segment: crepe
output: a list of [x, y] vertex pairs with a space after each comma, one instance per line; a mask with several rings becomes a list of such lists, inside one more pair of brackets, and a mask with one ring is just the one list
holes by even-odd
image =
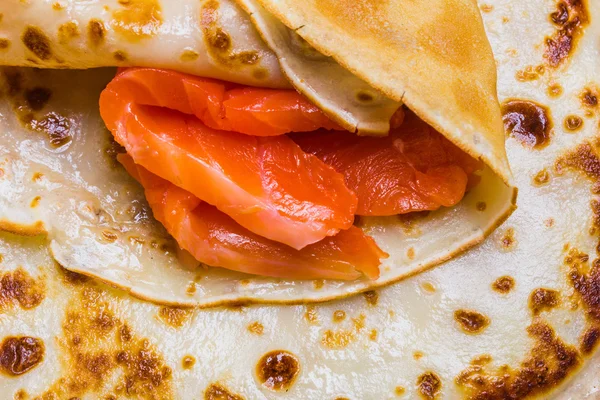
[[[550, 22], [565, 10], [544, 0], [521, 3], [505, 0], [480, 4], [499, 70], [499, 96], [507, 115], [516, 110], [534, 110], [525, 121], [549, 130], [508, 129], [507, 149], [520, 195], [517, 211], [481, 245], [433, 270], [365, 295], [323, 304], [290, 306], [240, 306], [208, 310], [171, 308], [154, 305], [58, 267], [48, 250], [46, 238], [1, 234], [0, 347], [2, 396], [24, 398], [53, 393], [59, 398], [135, 397], [264, 399], [277, 398], [494, 398], [595, 399], [599, 396], [597, 343], [599, 335], [597, 246], [600, 232], [598, 225], [598, 173], [600, 165], [598, 91], [598, 53], [600, 33], [600, 5], [590, 2], [568, 7], [568, 31]], [[559, 63], [552, 55], [552, 40], [569, 35], [574, 39]], [[87, 83], [110, 71], [88, 71], [70, 75]], [[47, 81], [60, 80], [63, 72], [40, 71]], [[417, 219], [404, 227], [418, 231], [421, 223]], [[12, 116], [2, 109], [2, 126]], [[530, 19], [525, 26], [522, 19], [528, 9]], [[61, 100], [69, 95], [52, 92]], [[25, 354], [17, 363], [13, 354]], [[78, 94], [75, 104], [87, 98]]]
[[[469, 153], [481, 158], [489, 165], [481, 172], [481, 182], [456, 206], [429, 213], [402, 217], [361, 218], [361, 227], [391, 256], [380, 266], [381, 276], [376, 280], [360, 279], [352, 282], [285, 280], [246, 275], [200, 265], [176, 244], [153, 218], [139, 186], [116, 164], [113, 156], [118, 151], [97, 115], [98, 95], [115, 70], [49, 72], [41, 70], [5, 69], [5, 97], [0, 105], [4, 117], [2, 134], [5, 177], [0, 195], [0, 219], [3, 229], [24, 234], [47, 234], [53, 257], [67, 269], [95, 277], [122, 288], [139, 297], [167, 304], [208, 306], [232, 302], [288, 302], [320, 301], [341, 297], [394, 282], [423, 271], [479, 243], [513, 211], [516, 192], [508, 183], [510, 176], [503, 149], [501, 123], [495, 94], [495, 71], [489, 68], [493, 60], [479, 18], [474, 18], [472, 35], [480, 41], [482, 62], [472, 68], [473, 79], [464, 85], [485, 88], [487, 107], [496, 111], [473, 137], [474, 125], [457, 126], [457, 111], [465, 118], [475, 111], [441, 107], [431, 99], [431, 90], [410, 97], [414, 111]], [[286, 84], [275, 62], [282, 50], [253, 13], [250, 18], [232, 2], [210, 0], [197, 3], [144, 1], [75, 3], [63, 2], [58, 7], [42, 2], [2, 4], [14, 11], [4, 11], [5, 64], [60, 68], [84, 68], [111, 65], [149, 65], [253, 85], [283, 88]], [[371, 133], [388, 129], [390, 112], [399, 106], [400, 96], [384, 97], [379, 85], [369, 88], [370, 98], [380, 103], [347, 109], [344, 97], [336, 93], [337, 87], [330, 84], [331, 73], [304, 82], [307, 63], [281, 62], [285, 73], [300, 92], [305, 93], [338, 121], [347, 119], [346, 127], [377, 126]], [[374, 83], [344, 70], [350, 81], [347, 100], [355, 97], [354, 89]], [[33, 28], [43, 32], [45, 54], [24, 39]], [[252, 18], [275, 53], [268, 50], [250, 24]], [[95, 47], [94, 20], [103, 26], [102, 41]], [[258, 59], [248, 64], [238, 62], [251, 52]], [[79, 27], [66, 41], [63, 30], [75, 25]], [[465, 138], [476, 137], [491, 153]], [[328, 59], [331, 72], [343, 67]], [[193, 61], [183, 56], [191, 51], [198, 53]], [[219, 52], [219, 37], [227, 43]], [[119, 50], [128, 56], [114, 58]], [[47, 13], [58, 16], [48, 21]]]

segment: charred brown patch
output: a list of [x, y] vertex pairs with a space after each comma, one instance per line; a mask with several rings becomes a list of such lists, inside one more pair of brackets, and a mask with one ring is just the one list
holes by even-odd
[[68, 44], [72, 40], [80, 36], [80, 32], [78, 22], [74, 20], [61, 24], [58, 29], [58, 35], [59, 43], [63, 45]]
[[428, 400], [435, 399], [438, 395], [442, 386], [440, 378], [433, 372], [426, 372], [418, 377], [417, 382], [417, 387], [419, 395], [423, 398]]
[[27, 26], [21, 37], [21, 39], [26, 48], [30, 51], [39, 59], [45, 61], [50, 60], [53, 54], [51, 47], [50, 40], [46, 34], [39, 28], [34, 26]]
[[541, 313], [541, 312], [550, 310], [560, 305], [560, 295], [558, 291], [552, 289], [542, 288], [538, 288], [533, 290], [529, 297], [528, 304], [529, 302], [529, 307], [535, 317]]
[[362, 293], [368, 305], [372, 306], [376, 306], [378, 302], [379, 297], [377, 292], [373, 290]]
[[536, 322], [527, 328], [528, 334], [535, 340], [535, 344], [524, 361], [515, 369], [505, 366], [491, 372], [481, 365], [473, 365], [467, 368], [456, 377], [455, 382], [465, 393], [465, 397], [474, 400], [492, 400], [519, 399], [543, 394], [553, 389], [578, 367], [581, 361], [577, 351], [574, 347], [566, 344], [557, 336], [549, 325], [541, 322]]
[[7, 91], [9, 96], [13, 97], [17, 95], [22, 91], [23, 83], [23, 76], [21, 72], [17, 69], [5, 68], [2, 72], [7, 87]]
[[158, 313], [159, 319], [168, 325], [177, 328], [181, 327], [192, 315], [192, 310], [187, 308], [172, 307], [164, 306], [159, 309]]
[[454, 311], [454, 318], [461, 328], [465, 333], [473, 334], [477, 334], [482, 332], [488, 326], [490, 322], [489, 318], [482, 314], [478, 312], [470, 310], [461, 310]]
[[591, 267], [589, 264], [589, 255], [579, 252], [575, 249], [571, 249], [569, 253], [565, 258], [565, 263], [569, 268], [569, 280], [575, 291], [581, 300], [588, 316], [593, 321], [600, 321], [600, 258], [593, 261]]
[[84, 283], [89, 281], [91, 278], [81, 274], [70, 271], [59, 265], [56, 266], [62, 279], [65, 283], [72, 285], [80, 285]]
[[290, 352], [282, 350], [275, 350], [264, 355], [257, 364], [256, 369], [256, 374], [259, 381], [262, 385], [271, 390], [278, 391], [287, 391], [294, 383], [300, 370], [299, 359]]
[[264, 331], [264, 325], [257, 321], [254, 321], [254, 322], [250, 324], [247, 326], [247, 330], [251, 333], [257, 335], [262, 335]]
[[23, 374], [29, 371], [38, 365], [43, 359], [45, 351], [44, 343], [41, 339], [27, 336], [11, 336], [5, 338], [0, 345], [0, 371], [11, 376], [15, 376]]
[[513, 278], [509, 276], [502, 276], [495, 280], [492, 284], [492, 289], [500, 293], [505, 294], [509, 292], [514, 288], [515, 284], [514, 278]]
[[592, 353], [595, 349], [600, 341], [600, 327], [596, 326], [592, 326], [585, 331], [582, 335], [580, 341], [580, 349], [583, 354], [588, 355]]
[[533, 184], [537, 186], [541, 186], [546, 184], [548, 183], [550, 179], [550, 175], [547, 169], [545, 168], [544, 168], [536, 174], [533, 178]]
[[32, 115], [28, 119], [27, 124], [30, 129], [46, 134], [52, 147], [57, 148], [64, 146], [71, 142], [72, 138], [71, 131], [71, 122], [68, 118], [56, 112], [51, 112], [38, 119], [37, 119]]
[[160, 3], [156, 0], [119, 0], [118, 2], [121, 7], [113, 12], [113, 18], [111, 21], [111, 25], [115, 31], [128, 40], [132, 42], [136, 42], [142, 39], [151, 37], [156, 35], [163, 21]]
[[127, 55], [124, 51], [118, 50], [113, 53], [113, 58], [118, 62], [126, 62], [128, 59]]
[[106, 29], [103, 22], [97, 19], [91, 19], [88, 24], [87, 29], [87, 33], [88, 39], [90, 43], [93, 47], [97, 47], [103, 44], [105, 40], [106, 33]]
[[52, 93], [50, 89], [42, 87], [35, 87], [25, 91], [25, 99], [27, 106], [31, 109], [35, 111], [39, 111], [47, 104], [51, 97]]
[[481, 212], [485, 211], [487, 207], [487, 206], [486, 202], [482, 201], [476, 203], [476, 209]]
[[557, 10], [550, 15], [550, 19], [557, 28], [553, 35], [545, 39], [545, 52], [544, 56], [551, 67], [555, 68], [562, 64], [572, 53], [585, 27], [589, 21], [588, 11], [583, 0], [562, 0], [557, 3]]
[[0, 311], [5, 310], [17, 304], [23, 309], [32, 309], [38, 306], [43, 300], [45, 296], [45, 283], [42, 277], [34, 279], [27, 271], [20, 267], [12, 271], [4, 272], [0, 277]]
[[209, 0], [202, 5], [200, 13], [200, 24], [204, 34], [204, 38], [208, 51], [212, 58], [220, 64], [231, 69], [239, 69], [245, 67], [254, 65], [260, 62], [260, 54], [255, 50], [237, 52], [233, 50], [233, 46], [231, 37], [220, 25], [220, 5], [218, 1], [214, 0]]
[[11, 43], [9, 39], [4, 38], [0, 38], [0, 50], [5, 50], [9, 48]]
[[570, 115], [565, 118], [563, 125], [566, 131], [574, 132], [580, 129], [583, 125], [583, 120], [581, 117], [574, 115]]
[[542, 148], [548, 144], [550, 139], [553, 124], [552, 123], [549, 111], [546, 107], [528, 100], [509, 100], [502, 105], [502, 111], [505, 130], [508, 135], [514, 138], [524, 146], [533, 149], [538, 149]]
[[597, 108], [599, 103], [598, 97], [599, 97], [598, 89], [594, 87], [595, 88], [585, 88], [583, 92], [581, 93], [580, 97], [582, 105], [586, 108]]
[[223, 386], [219, 384], [212, 384], [208, 386], [204, 393], [204, 400], [244, 400], [244, 398], [237, 394], [231, 393], [228, 389]]

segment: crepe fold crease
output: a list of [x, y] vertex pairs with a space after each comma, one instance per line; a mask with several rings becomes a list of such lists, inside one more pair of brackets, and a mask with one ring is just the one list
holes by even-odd
[[[392, 2], [281, 1], [217, 0], [187, 1], [131, 0], [127, 2], [98, 1], [82, 2], [10, 1], [0, 3], [2, 50], [3, 76], [3, 91], [8, 94], [0, 100], [3, 178], [0, 183], [0, 228], [14, 233], [47, 234], [52, 255], [65, 268], [109, 282], [142, 298], [167, 304], [209, 306], [241, 301], [292, 303], [335, 299], [401, 280], [447, 260], [479, 243], [514, 211], [516, 198], [504, 149], [504, 134], [496, 92], [495, 64], [476, 5], [471, 0]], [[171, 239], [153, 218], [141, 188], [114, 160], [119, 151], [98, 115], [98, 95], [116, 71], [103, 67], [95, 71], [53, 71], [14, 67], [85, 69], [110, 66], [150, 66], [254, 86], [297, 89], [340, 125], [359, 134], [384, 135], [390, 128], [390, 117], [403, 103], [462, 150], [487, 164], [480, 174], [480, 183], [470, 190], [459, 204], [423, 215], [361, 218], [361, 227], [390, 257], [382, 262], [378, 280], [334, 281], [297, 281], [258, 277], [199, 265]], [[32, 103], [30, 97], [41, 90], [43, 102]], [[411, 228], [417, 219], [418, 229]]]

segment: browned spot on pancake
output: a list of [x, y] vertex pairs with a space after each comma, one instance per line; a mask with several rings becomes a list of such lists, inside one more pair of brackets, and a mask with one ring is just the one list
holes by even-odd
[[217, 62], [221, 65], [231, 69], [238, 69], [257, 64], [260, 60], [261, 56], [256, 50], [239, 51], [235, 51], [230, 35], [220, 25], [220, 5], [218, 1], [214, 0], [209, 0], [202, 5], [200, 12], [200, 24], [204, 34], [204, 40], [206, 44], [209, 55]]
[[21, 389], [17, 391], [14, 396], [14, 400], [26, 400], [30, 397], [24, 389]]
[[38, 111], [42, 109], [47, 103], [51, 99], [52, 92], [50, 89], [42, 87], [35, 87], [25, 91], [25, 100], [27, 105], [30, 109], [34, 111]]
[[579, 130], [583, 125], [583, 121], [581, 117], [574, 115], [570, 115], [565, 118], [564, 122], [564, 126], [565, 130], [573, 132]]
[[318, 322], [318, 317], [317, 312], [315, 306], [309, 305], [306, 310], [305, 315], [304, 315], [309, 324], [317, 324]]
[[57, 268], [60, 274], [62, 281], [70, 285], [80, 285], [86, 282], [90, 281], [91, 278], [81, 274], [74, 272], [68, 270], [61, 266], [57, 264]]
[[[600, 321], [600, 258], [595, 259], [590, 265], [588, 255], [580, 252], [575, 249], [571, 249], [565, 258], [564, 263], [569, 267], [569, 280], [574, 289], [584, 306], [587, 315], [590, 320], [596, 322]], [[595, 224], [598, 225], [598, 220]]]
[[476, 203], [476, 209], [481, 212], [485, 211], [487, 207], [487, 206], [486, 202], [482, 201]]
[[394, 391], [394, 392], [396, 395], [397, 396], [402, 396], [406, 391], [406, 389], [405, 388], [401, 386], [397, 386]]
[[415, 257], [415, 251], [413, 247], [410, 247], [407, 251], [407, 258], [411, 260], [413, 260]]
[[527, 100], [509, 100], [502, 105], [502, 111], [505, 130], [509, 136], [513, 137], [525, 147], [537, 149], [541, 148], [548, 144], [550, 138], [552, 127], [552, 123], [548, 109], [543, 106]]
[[599, 95], [598, 93], [598, 89], [594, 87], [595, 88], [585, 88], [581, 94], [580, 97], [583, 106], [587, 108], [594, 108], [598, 107], [599, 102], [598, 99]]
[[318, 280], [314, 280], [313, 283], [314, 288], [318, 290], [319, 289], [321, 289], [324, 285], [324, 280], [320, 279], [316, 279]]
[[24, 225], [5, 220], [0, 220], [0, 231], [12, 233], [21, 236], [32, 236], [45, 235], [47, 232], [44, 225], [42, 221], [38, 221], [29, 225]]
[[541, 395], [553, 389], [569, 375], [581, 362], [577, 350], [573, 347], [564, 343], [554, 332], [550, 326], [542, 322], [536, 322], [527, 328], [528, 334], [535, 340], [535, 344], [528, 355], [516, 370], [507, 366], [501, 367], [495, 371], [489, 371], [485, 366], [477, 365], [470, 366], [459, 374], [454, 381], [464, 392], [464, 397], [475, 400], [492, 400], [519, 399]]
[[0, 38], [0, 50], [5, 50], [9, 48], [11, 43], [9, 39], [4, 38]]
[[244, 400], [244, 398], [239, 395], [232, 393], [225, 387], [219, 384], [212, 384], [204, 391], [204, 400]]
[[260, 322], [256, 321], [253, 322], [247, 326], [247, 330], [252, 333], [256, 335], [262, 335], [264, 331], [264, 327]]
[[588, 355], [592, 353], [595, 349], [600, 341], [600, 327], [596, 326], [592, 326], [585, 331], [582, 335], [580, 341], [580, 349], [583, 354]]
[[504, 233], [501, 239], [501, 243], [502, 247], [504, 250], [508, 250], [512, 249], [515, 245], [516, 242], [515, 237], [515, 233], [513, 228], [508, 228]]
[[171, 377], [172, 371], [148, 339], [137, 336], [128, 324], [115, 315], [113, 311], [117, 306], [104, 291], [96, 287], [93, 281], [81, 286], [67, 307], [62, 325], [62, 333], [58, 342], [63, 361], [61, 375], [49, 388], [47, 393], [53, 392], [59, 398], [68, 398], [85, 394], [90, 395], [99, 391], [110, 390], [110, 384], [115, 396], [145, 399], [156, 398], [172, 398]]
[[41, 199], [41, 197], [39, 196], [37, 196], [33, 198], [30, 204], [30, 207], [33, 208], [37, 207], [38, 206]]
[[276, 350], [266, 353], [258, 362], [256, 368], [256, 374], [259, 381], [263, 386], [271, 390], [278, 391], [287, 391], [294, 383], [300, 370], [299, 360], [296, 356], [289, 352], [284, 350]]
[[552, 36], [546, 38], [545, 43], [545, 52], [544, 56], [551, 67], [555, 68], [562, 64], [569, 56], [573, 51], [589, 20], [588, 12], [584, 0], [560, 0], [557, 4], [557, 10], [550, 15], [550, 19], [555, 25], [557, 29]]
[[492, 284], [492, 288], [497, 292], [505, 294], [509, 292], [514, 288], [515, 284], [515, 282], [513, 278], [509, 276], [502, 276], [495, 280]]
[[378, 302], [378, 294], [376, 291], [372, 290], [366, 292], [365, 293], [364, 291], [363, 296], [368, 304], [371, 306], [376, 306]]
[[555, 222], [556, 221], [552, 218], [549, 218], [544, 221], [544, 225], [548, 228], [550, 228], [554, 226]]
[[260, 80], [265, 80], [267, 77], [268, 79], [269, 74], [267, 69], [259, 67], [258, 67], [253, 70], [252, 75], [255, 79]]
[[424, 355], [421, 351], [415, 351], [413, 354], [413, 358], [416, 360], [420, 360]]
[[548, 88], [547, 92], [549, 97], [555, 98], [560, 96], [563, 92], [563, 89], [561, 85], [557, 83], [551, 84]]
[[424, 220], [430, 215], [430, 211], [420, 211], [418, 212], [413, 212], [405, 214], [401, 214], [397, 215], [398, 220], [401, 227], [406, 235], [411, 236], [418, 236], [421, 232], [418, 226]]
[[52, 51], [49, 38], [40, 28], [33, 26], [27, 26], [24, 32], [21, 37], [23, 43], [35, 56], [41, 60], [45, 61], [49, 60], [52, 56]]
[[373, 341], [377, 340], [378, 333], [376, 329], [372, 329], [370, 332], [369, 337], [369, 339]]
[[113, 58], [118, 62], [124, 62], [128, 60], [127, 54], [123, 51], [119, 50], [113, 53]]
[[58, 38], [60, 44], [64, 45], [70, 42], [71, 40], [80, 36], [80, 31], [79, 26], [77, 21], [74, 20], [61, 24], [58, 29]]
[[3, 272], [0, 276], [0, 312], [10, 308], [18, 304], [23, 309], [32, 309], [38, 306], [44, 300], [46, 287], [43, 277], [34, 278], [25, 270], [21, 266], [13, 271], [9, 271]]
[[481, 4], [480, 7], [481, 11], [486, 13], [490, 13], [494, 9], [493, 5], [487, 4]]
[[97, 47], [104, 43], [105, 38], [106, 34], [106, 29], [102, 21], [97, 19], [91, 19], [88, 24], [87, 28], [87, 32], [89, 41], [93, 47]]
[[194, 61], [198, 59], [199, 55], [197, 52], [191, 49], [185, 49], [182, 53], [180, 57], [180, 60], [186, 62]]
[[490, 322], [489, 318], [482, 314], [478, 312], [470, 310], [461, 310], [454, 311], [454, 318], [458, 323], [461, 329], [466, 333], [472, 334], [476, 334], [480, 333], [487, 328]]
[[489, 364], [492, 360], [492, 359], [491, 355], [487, 354], [484, 354], [477, 356], [471, 360], [471, 365], [484, 365]]
[[543, 65], [535, 66], [530, 65], [523, 69], [516, 72], [515, 78], [519, 81], [523, 82], [532, 81], [539, 79], [543, 75], [545, 71], [545, 67]]
[[418, 392], [421, 397], [425, 399], [435, 399], [438, 395], [442, 386], [440, 378], [435, 373], [431, 372], [426, 372], [418, 377], [417, 382], [417, 386]]
[[2, 71], [4, 79], [7, 86], [9, 96], [13, 97], [20, 93], [22, 89], [23, 83], [23, 76], [21, 72], [17, 69], [12, 69], [6, 68]]
[[175, 307], [164, 306], [159, 309], [158, 315], [161, 320], [165, 323], [173, 327], [178, 328], [182, 326], [192, 315], [192, 311], [191, 309]]
[[39, 119], [33, 118], [28, 123], [28, 127], [33, 130], [47, 134], [51, 146], [55, 148], [61, 147], [71, 142], [72, 139], [71, 134], [71, 124], [68, 118], [56, 112], [51, 112]]
[[192, 368], [194, 365], [196, 361], [195, 357], [194, 357], [190, 355], [186, 355], [182, 360], [182, 367], [187, 370]]
[[343, 329], [338, 331], [326, 330], [321, 340], [322, 345], [328, 348], [333, 349], [342, 349], [344, 348], [356, 339], [356, 335], [362, 331], [364, 327], [365, 323], [365, 318], [364, 314], [360, 314], [358, 318], [352, 318], [353, 325], [352, 329], [345, 330]]
[[545, 168], [540, 171], [533, 177], [533, 181], [534, 185], [539, 186], [541, 186], [548, 183], [550, 179], [550, 175], [547, 169]]
[[102, 231], [100, 236], [103, 241], [110, 243], [114, 242], [118, 239], [118, 235], [110, 230], [106, 229]]
[[428, 282], [423, 282], [421, 285], [422, 289], [430, 293], [434, 293], [436, 292], [436, 288], [435, 287], [432, 283]]
[[560, 295], [558, 291], [552, 289], [542, 288], [538, 288], [533, 290], [529, 298], [529, 307], [534, 315], [537, 315], [543, 311], [547, 311], [553, 308], [558, 306], [560, 303]]
[[56, 11], [60, 11], [64, 9], [64, 7], [61, 3], [57, 2], [55, 2], [54, 4], [53, 2], [52, 8]]
[[11, 336], [4, 338], [0, 346], [0, 371], [9, 376], [15, 376], [23, 374], [35, 367], [43, 360], [45, 349], [44, 343], [41, 339], [27, 336]]
[[338, 323], [342, 321], [346, 318], [346, 314], [345, 311], [341, 310], [336, 310], [333, 314], [333, 318], [332, 316], [333, 322], [334, 322]]
[[113, 18], [110, 23], [114, 30], [129, 41], [136, 42], [142, 39], [151, 37], [156, 35], [162, 23], [162, 13], [160, 3], [156, 0], [117, 0], [121, 8], [113, 12]]

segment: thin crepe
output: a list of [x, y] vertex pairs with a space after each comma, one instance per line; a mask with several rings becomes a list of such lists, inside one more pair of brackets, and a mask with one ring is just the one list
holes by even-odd
[[[505, 164], [499, 109], [495, 95], [495, 73], [484, 69], [482, 80], [475, 79], [467, 84], [485, 88], [487, 105], [495, 110], [490, 122], [480, 126], [482, 137], [494, 136], [494, 161], [472, 146], [467, 149], [490, 164], [481, 173], [481, 182], [455, 207], [441, 209], [428, 215], [361, 219], [361, 226], [391, 256], [382, 263], [380, 278], [374, 281], [363, 279], [351, 282], [290, 281], [248, 276], [216, 268], [200, 267], [168, 237], [160, 225], [152, 219], [141, 190], [107, 154], [114, 155], [117, 150], [97, 116], [98, 93], [115, 71], [98, 71], [87, 74], [66, 71], [48, 76], [42, 71], [7, 69], [5, 73], [5, 88], [9, 95], [0, 105], [4, 117], [3, 135], [6, 178], [0, 196], [0, 220], [5, 228], [14, 232], [44, 233], [48, 235], [53, 255], [65, 268], [96, 277], [128, 290], [140, 297], [163, 303], [206, 306], [238, 301], [277, 302], [321, 301], [345, 296], [394, 282], [423, 271], [448, 259], [480, 242], [515, 209], [515, 189], [505, 184], [510, 171], [496, 167]], [[107, 1], [88, 2], [82, 5], [63, 1], [59, 7], [40, 1], [12, 5], [0, 29], [8, 29], [1, 34], [9, 38], [5, 64], [79, 68], [112, 65], [150, 65], [249, 84], [277, 87], [285, 86], [272, 52], [261, 42], [247, 15], [231, 1], [167, 2], [134, 0], [115, 4]], [[389, 113], [400, 103], [383, 98], [383, 103], [356, 109], [389, 123]], [[287, 75], [306, 74], [305, 64], [282, 63]], [[487, 43], [484, 32], [477, 17], [469, 24], [478, 40]], [[30, 96], [40, 92], [50, 93], [48, 102], [32, 106]], [[439, 130], [456, 143], [456, 125], [453, 121]], [[27, 39], [33, 31], [43, 34], [42, 47], [32, 45]], [[310, 93], [302, 79], [291, 79], [298, 91]], [[81, 33], [64, 38], [65, 26], [76, 26]], [[494, 58], [484, 47], [480, 56], [486, 67]], [[344, 96], [327, 100], [339, 105], [324, 110], [343, 109]], [[350, 94], [355, 84], [364, 87], [365, 81], [351, 76]], [[94, 34], [99, 23], [102, 27], [102, 40], [96, 44]], [[316, 86], [325, 88], [324, 95], [337, 90], [335, 85]], [[465, 120], [479, 109], [462, 110]], [[414, 218], [421, 220], [417, 231], [410, 227]], [[193, 61], [183, 56], [191, 51], [198, 54]], [[310, 96], [318, 105], [327, 103], [316, 98], [319, 92]], [[430, 66], [435, 72], [438, 63], [432, 57]], [[464, 133], [468, 136], [473, 129], [466, 124]], [[432, 108], [429, 112], [455, 111]], [[422, 98], [427, 99], [431, 91], [430, 87]], [[32, 179], [40, 174], [45, 179]], [[46, 15], [59, 16], [49, 20]]]
[[[549, 66], [544, 42], [561, 31], [548, 18], [556, 11], [554, 2], [500, 0], [483, 5], [486, 27], [499, 64], [499, 92], [502, 102], [520, 99], [546, 106], [554, 128], [545, 148], [531, 149], [511, 136], [506, 145], [520, 192], [520, 207], [503, 226], [478, 247], [436, 269], [372, 293], [326, 304], [294, 306], [256, 306], [197, 310], [162, 307], [134, 299], [123, 292], [58, 268], [47, 250], [45, 237], [31, 238], [2, 234], [0, 240], [0, 282], [22, 282], [23, 291], [0, 290], [0, 355], [11, 354], [9, 343], [32, 343], [23, 337], [35, 339], [45, 347], [43, 358], [27, 357], [19, 376], [7, 376], [5, 357], [0, 382], [5, 397], [36, 397], [52, 391], [57, 397], [91, 399], [106, 397], [167, 398], [295, 399], [310, 398], [439, 398], [443, 399], [484, 398], [597, 399], [599, 394], [598, 373], [598, 290], [597, 247], [599, 239], [598, 210], [599, 133], [600, 114], [597, 102], [600, 19], [596, 18], [578, 33], [579, 37], [558, 70]], [[273, 351], [283, 360], [278, 369], [263, 369], [262, 357]], [[589, 3], [585, 10], [590, 17], [600, 15], [600, 5]], [[533, 75], [540, 64], [545, 71], [532, 81], [521, 77]], [[278, 377], [283, 384], [279, 392], [268, 389]], [[260, 378], [262, 370], [270, 371], [270, 382]], [[526, 10], [531, 18], [525, 27], [521, 18]], [[289, 353], [298, 363], [289, 362]], [[409, 227], [419, 228], [418, 220]]]

